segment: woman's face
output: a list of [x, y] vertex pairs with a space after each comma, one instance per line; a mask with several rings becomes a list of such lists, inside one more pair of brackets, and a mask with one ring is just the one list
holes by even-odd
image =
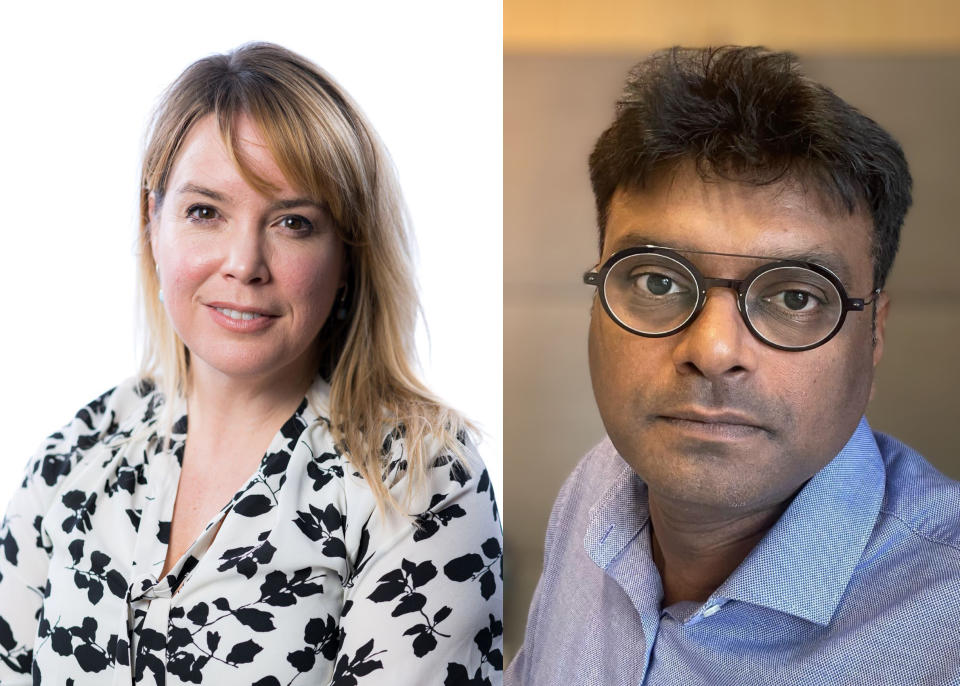
[[255, 174], [274, 187], [266, 196], [248, 184], [228, 156], [214, 117], [210, 114], [196, 123], [187, 137], [170, 174], [166, 194], [159, 206], [150, 198], [150, 236], [166, 309], [175, 329], [191, 353], [191, 375], [213, 373], [257, 382], [278, 383], [311, 377], [316, 370], [315, 339], [330, 313], [345, 272], [344, 248], [326, 208], [309, 199], [284, 178], [254, 124], [242, 114], [237, 120], [238, 152]]

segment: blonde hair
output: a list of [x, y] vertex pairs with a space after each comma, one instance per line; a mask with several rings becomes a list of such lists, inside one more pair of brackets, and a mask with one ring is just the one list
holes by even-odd
[[[174, 330], [158, 297], [159, 283], [150, 243], [149, 198], [160, 207], [180, 148], [192, 127], [204, 116], [214, 115], [228, 153], [242, 175], [258, 190], [267, 191], [271, 186], [254, 174], [237, 153], [236, 120], [239, 114], [249, 116], [262, 134], [278, 167], [292, 185], [328, 207], [347, 252], [346, 317], [330, 316], [318, 335], [320, 374], [330, 382], [330, 417], [333, 434], [376, 496], [379, 506], [401, 506], [388, 490], [397, 474], [388, 475], [382, 446], [387, 431], [398, 427], [404, 438], [408, 498], [421, 486], [430, 459], [443, 454], [461, 455], [466, 421], [432, 395], [417, 376], [414, 334], [419, 304], [413, 272], [408, 220], [390, 160], [378, 137], [348, 95], [321, 69], [291, 51], [269, 43], [251, 43], [225, 54], [207, 57], [190, 65], [162, 96], [149, 129], [142, 168], [140, 195], [139, 271], [146, 338], [140, 374], [153, 379], [166, 399], [187, 394], [189, 381], [189, 352]], [[172, 402], [165, 402], [167, 430], [173, 425]]]

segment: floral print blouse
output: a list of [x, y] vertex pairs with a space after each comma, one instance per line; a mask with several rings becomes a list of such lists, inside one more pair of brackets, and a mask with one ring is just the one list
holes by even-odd
[[[439, 454], [428, 471], [427, 486], [406, 517], [381, 515], [370, 490], [332, 439], [326, 414], [328, 387], [319, 377], [300, 406], [274, 437], [257, 470], [163, 578], [158, 578], [164, 564], [185, 441], [185, 414], [167, 437], [159, 434], [157, 411], [163, 400], [150, 383], [131, 379], [88, 404], [65, 428], [49, 437], [30, 464], [0, 527], [0, 684], [252, 684], [257, 686], [302, 685], [500, 684], [502, 680], [502, 536], [490, 480], [478, 456], [467, 446], [467, 464]], [[392, 492], [400, 498], [405, 490], [403, 427], [388, 433], [382, 445], [389, 472], [400, 477]]]

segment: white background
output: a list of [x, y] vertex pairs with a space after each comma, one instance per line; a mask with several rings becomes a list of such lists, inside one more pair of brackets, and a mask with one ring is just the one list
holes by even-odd
[[273, 41], [301, 53], [331, 73], [364, 109], [392, 155], [413, 220], [419, 251], [418, 273], [429, 339], [421, 326], [417, 341], [427, 382], [435, 392], [479, 423], [487, 433], [481, 447], [499, 496], [502, 492], [502, 50], [500, 2], [386, 1], [270, 2], [38, 3], [0, 11], [0, 301], [3, 307], [0, 341], [0, 437], [0, 509], [19, 481], [24, 464], [45, 436], [66, 423], [78, 408], [137, 370], [134, 259], [140, 155], [149, 114], [160, 93], [193, 60], [255, 40]]

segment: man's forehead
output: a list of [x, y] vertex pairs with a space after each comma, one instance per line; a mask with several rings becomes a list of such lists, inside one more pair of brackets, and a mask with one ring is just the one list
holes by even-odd
[[618, 189], [610, 203], [603, 246], [603, 260], [621, 249], [643, 245], [658, 245], [683, 250], [705, 251], [807, 261], [827, 266], [847, 284], [872, 278], [872, 220], [864, 212], [846, 213], [827, 206], [814, 194], [794, 182], [757, 186], [731, 181], [705, 181], [697, 175], [681, 172], [641, 189]]

